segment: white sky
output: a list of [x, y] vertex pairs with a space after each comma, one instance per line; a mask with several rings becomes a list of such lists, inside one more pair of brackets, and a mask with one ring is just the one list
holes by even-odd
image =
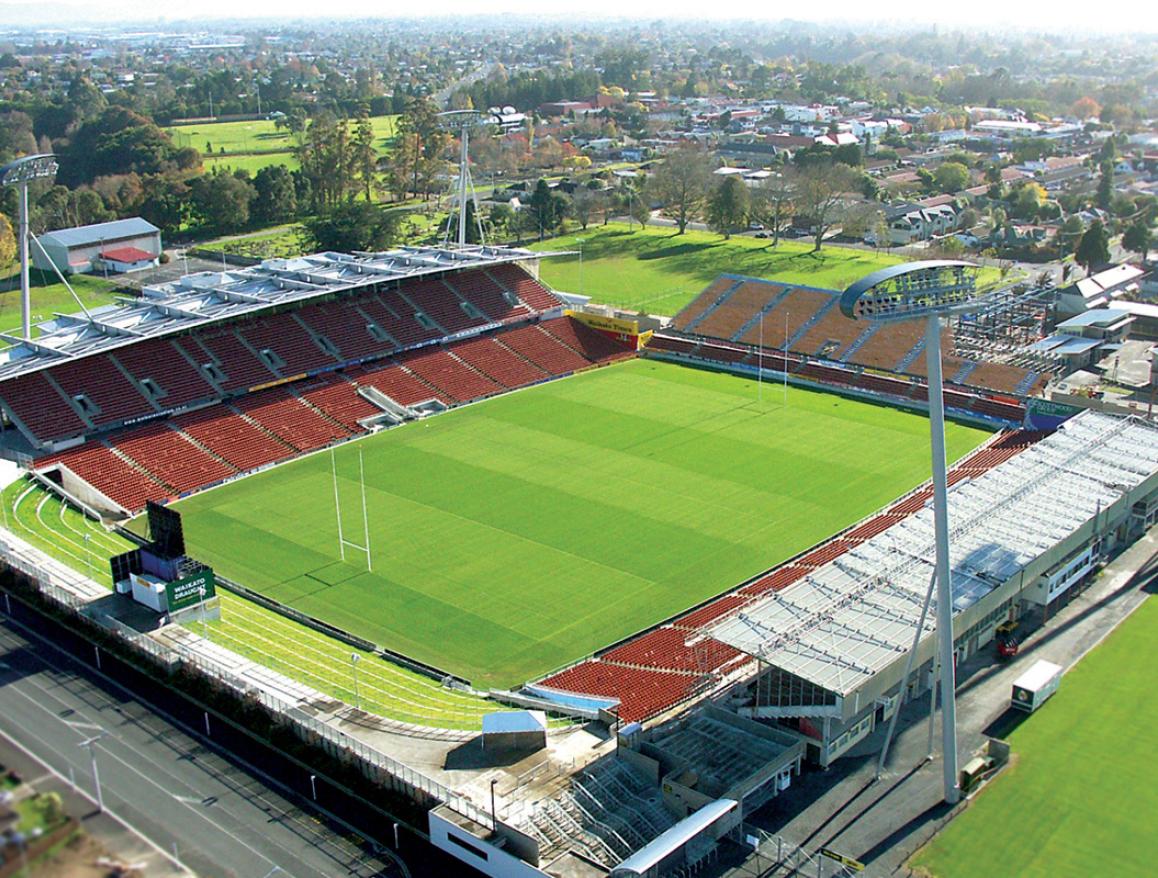
[[635, 18], [792, 19], [841, 22], [894, 20], [908, 24], [936, 23], [948, 28], [995, 30], [1011, 25], [1033, 31], [1101, 31], [1158, 32], [1158, 15], [1151, 0], [1123, 0], [1107, 6], [1082, 0], [973, 0], [964, 3], [903, 0], [825, 0], [821, 3], [735, 0], [707, 10], [703, 0], [633, 0], [628, 5], [618, 0], [571, 0], [558, 5], [547, 0], [425, 0], [418, 14], [410, 4], [361, 0], [249, 0], [241, 5], [234, 0], [188, 0], [180, 4], [153, 0], [101, 0], [97, 3], [72, 0], [0, 0], [0, 21], [28, 24], [126, 20], [153, 22], [194, 19], [208, 22], [212, 18], [278, 18], [282, 19], [432, 15], [524, 14], [544, 20], [554, 18], [577, 25], [599, 16], [629, 16]]

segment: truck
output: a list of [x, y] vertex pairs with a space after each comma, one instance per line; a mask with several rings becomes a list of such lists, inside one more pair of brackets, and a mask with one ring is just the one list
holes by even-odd
[[1031, 713], [1035, 711], [1051, 696], [1057, 691], [1063, 671], [1062, 667], [1049, 661], [1039, 660], [1019, 677], [1012, 684], [1011, 707]]

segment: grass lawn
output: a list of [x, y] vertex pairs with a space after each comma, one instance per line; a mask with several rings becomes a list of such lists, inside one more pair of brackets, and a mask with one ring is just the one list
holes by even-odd
[[783, 241], [773, 250], [769, 240], [738, 236], [726, 241], [719, 234], [690, 230], [678, 237], [674, 228], [657, 226], [631, 231], [624, 224], [612, 224], [530, 245], [535, 250], [583, 250], [581, 270], [579, 255], [543, 260], [540, 276], [555, 289], [591, 296], [595, 301], [662, 315], [674, 315], [721, 273], [741, 274], [839, 290], [870, 272], [902, 260], [874, 251], [826, 244], [818, 255], [812, 252], [812, 241]]
[[68, 819], [52, 821], [48, 818], [52, 816], [50, 801], [46, 795], [32, 795], [19, 800], [14, 803], [14, 810], [20, 817], [18, 828], [25, 835], [38, 834], [48, 834], [64, 823]]
[[[338, 560], [330, 454], [310, 456], [179, 502], [190, 552], [230, 577], [332, 624], [487, 686], [514, 686], [698, 603], [853, 523], [928, 476], [927, 422], [918, 416], [831, 395], [790, 388], [786, 407], [778, 387], [757, 404], [755, 381], [640, 359], [521, 391], [379, 434], [336, 451], [345, 537], [360, 542], [363, 534], [357, 482], [358, 451], [366, 457], [366, 491], [374, 570], [353, 549]], [[983, 431], [949, 425], [949, 452], [954, 460], [985, 439]], [[883, 447], [889, 455], [865, 455], [864, 449]]]
[[[82, 311], [63, 283], [44, 283], [49, 278], [37, 269], [31, 269], [32, 324], [51, 319], [55, 313], [73, 314]], [[99, 276], [83, 274], [69, 277], [69, 282], [87, 308], [93, 308], [112, 303], [114, 299], [115, 280], [106, 280]], [[19, 332], [21, 325], [21, 310], [18, 271], [0, 282], [0, 332]]]
[[1158, 855], [1158, 836], [1152, 824], [1158, 809], [1158, 766], [1153, 758], [1153, 731], [1158, 721], [1158, 701], [1151, 696], [1154, 663], [1158, 660], [1158, 602], [1151, 598], [1063, 679], [1059, 692], [1008, 737], [1017, 760], [914, 859], [914, 866], [940, 878], [967, 878], [1002, 875], [1049, 878], [1153, 874]]
[[[295, 141], [289, 131], [277, 129], [272, 120], [250, 120], [252, 121], [195, 123], [170, 127], [166, 130], [177, 147], [191, 146], [201, 151], [206, 169], [216, 166], [247, 170], [253, 173], [268, 165], [283, 164], [293, 171], [300, 165], [293, 153]], [[385, 155], [396, 136], [397, 115], [371, 116], [375, 146], [379, 155]]]
[[244, 170], [249, 172], [251, 176], [267, 166], [284, 165], [291, 171], [297, 170], [301, 165], [294, 153], [286, 152], [240, 155], [225, 155], [202, 158], [203, 165], [206, 170], [221, 168], [229, 171]]
[[[221, 621], [209, 622], [206, 630], [211, 640], [316, 689], [354, 704], [356, 700], [350, 666], [350, 654], [358, 651], [363, 659], [358, 666], [358, 693], [363, 708], [390, 719], [441, 728], [478, 730], [484, 713], [502, 708], [482, 698], [442, 687], [438, 682], [293, 622], [277, 614], [222, 590], [219, 595], [222, 609]], [[0, 499], [1, 524], [41, 550], [95, 580], [109, 584], [109, 558], [134, 546], [30, 481], [20, 480], [6, 487]], [[195, 633], [203, 632], [196, 619], [189, 625]]]

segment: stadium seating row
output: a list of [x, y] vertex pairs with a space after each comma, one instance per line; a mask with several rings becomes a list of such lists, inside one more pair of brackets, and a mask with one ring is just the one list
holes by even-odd
[[[377, 357], [385, 357], [414, 346], [494, 323], [507, 324], [561, 308], [559, 300], [517, 265], [503, 265], [490, 270], [474, 269], [441, 278], [425, 278], [377, 291], [357, 291], [335, 300], [191, 332], [178, 340], [152, 339], [5, 381], [0, 387], [0, 399], [13, 417], [42, 444], [88, 435], [131, 421], [240, 393], [259, 385]], [[467, 379], [455, 399], [475, 398], [480, 390]]]
[[[191, 492], [231, 477], [323, 447], [363, 431], [360, 421], [383, 413], [359, 393], [358, 387], [373, 387], [405, 407], [435, 398], [448, 406], [463, 403], [634, 354], [628, 347], [564, 316], [535, 325], [517, 327], [436, 348], [423, 348], [390, 360], [251, 393], [228, 403], [222, 401], [169, 419], [152, 421], [38, 460], [37, 467], [63, 463], [111, 499], [133, 512], [143, 506], [146, 499], [162, 500]], [[111, 455], [122, 465], [105, 470], [92, 462]]]
[[[927, 484], [883, 511], [795, 559], [765, 573], [742, 586], [661, 627], [641, 635], [592, 658], [539, 681], [537, 685], [562, 692], [621, 698], [620, 715], [625, 721], [643, 721], [672, 708], [712, 684], [713, 680], [740, 668], [749, 658], [730, 647], [701, 633], [731, 613], [738, 612], [764, 594], [788, 588], [819, 567], [926, 506], [932, 491]], [[957, 464], [950, 473], [950, 481], [973, 477], [1003, 462], [1040, 439], [1045, 434], [1027, 431], [1014, 431], [1002, 435]]]
[[[881, 325], [873, 332], [865, 332], [867, 325], [845, 318], [836, 306], [837, 292], [817, 289], [789, 287], [778, 283], [753, 280], [740, 281], [724, 277], [714, 282], [673, 319], [672, 330], [687, 334], [694, 341], [706, 339], [737, 342], [747, 346], [758, 345], [762, 338], [765, 349], [784, 348], [786, 339], [792, 353], [920, 377], [926, 375], [923, 351], [924, 327], [919, 323], [900, 323]], [[1018, 366], [993, 363], [973, 364], [969, 361], [945, 355], [946, 378], [961, 370], [963, 383], [974, 389], [1018, 396], [1035, 392], [1048, 378]], [[943, 350], [952, 350], [952, 333], [943, 331]]]
[[[906, 376], [891, 377], [853, 368], [826, 365], [817, 361], [793, 362], [789, 359], [789, 372], [824, 384], [851, 387], [876, 393], [927, 401], [927, 387], [913, 378]], [[661, 334], [652, 337], [647, 349], [722, 363], [739, 363], [751, 366], [757, 366], [758, 355], [750, 349], [717, 342], [686, 339]], [[945, 405], [1019, 424], [1024, 419], [1025, 408], [1017, 399], [1010, 397], [995, 399], [964, 387], [946, 386], [944, 393]], [[782, 370], [785, 362], [781, 352], [765, 350], [762, 360], [764, 368]], [[1000, 369], [1014, 369], [996, 364], [980, 364], [971, 373], [993, 374]]]

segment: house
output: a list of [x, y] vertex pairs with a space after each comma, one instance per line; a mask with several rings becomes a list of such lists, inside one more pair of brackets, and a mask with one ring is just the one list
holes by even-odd
[[846, 131], [825, 134], [816, 137], [814, 141], [816, 145], [836, 147], [840, 146], [857, 144], [859, 142], [856, 136], [850, 132]]
[[936, 236], [943, 235], [956, 230], [959, 224], [958, 214], [952, 204], [946, 203], [926, 207], [919, 204], [905, 202], [884, 208], [884, 216], [889, 228], [890, 241], [894, 245], [907, 245], [917, 241], [924, 241]]
[[45, 271], [59, 270], [63, 275], [96, 270], [131, 270], [155, 263], [162, 251], [160, 231], [156, 226], [139, 217], [125, 219], [49, 232], [37, 237], [40, 247], [32, 246], [33, 266]]
[[1128, 264], [1121, 264], [1081, 279], [1059, 290], [1057, 308], [1059, 315], [1077, 315], [1096, 308], [1103, 308], [1113, 301], [1128, 293], [1137, 291], [1142, 277], [1144, 273], [1142, 269]]

